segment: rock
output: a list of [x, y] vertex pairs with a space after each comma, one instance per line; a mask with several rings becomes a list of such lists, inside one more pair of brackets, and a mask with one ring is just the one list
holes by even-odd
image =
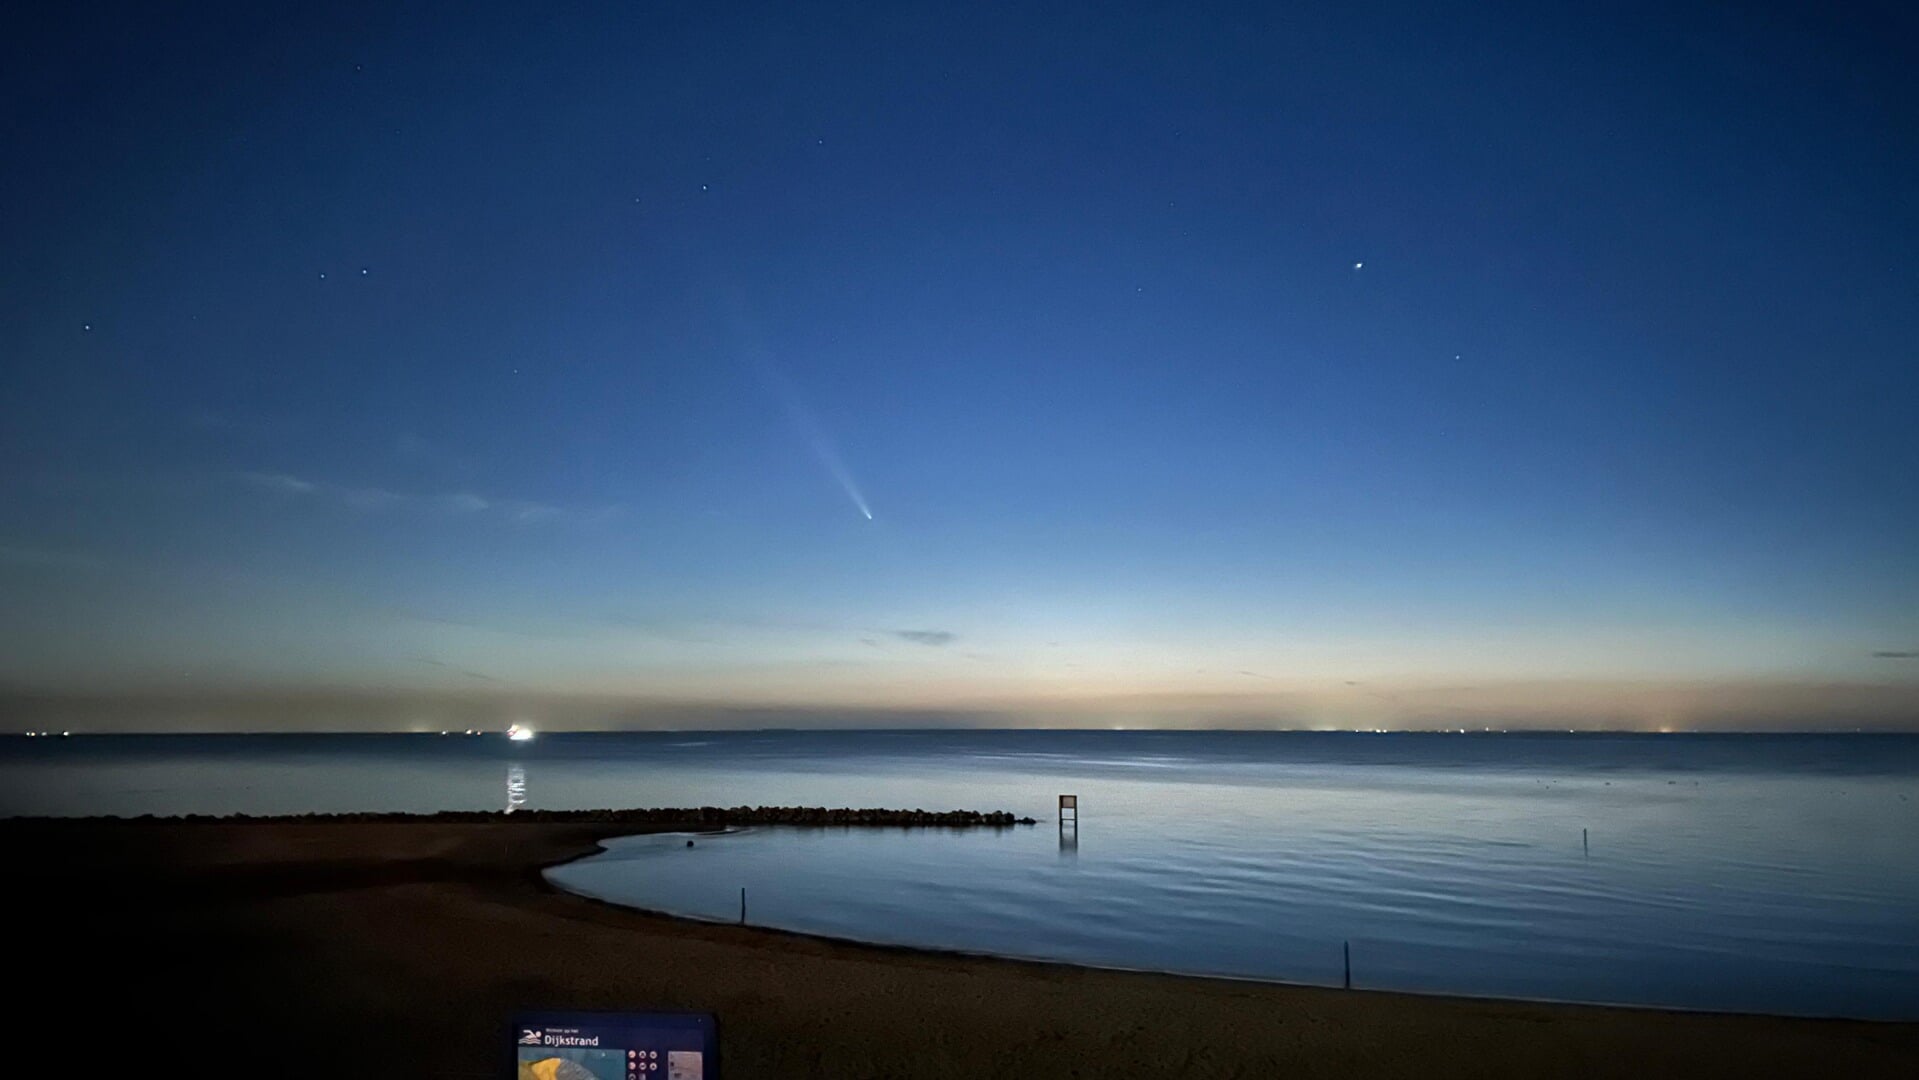
[[[370, 812], [267, 816], [234, 815], [223, 817], [196, 814], [170, 818], [147, 815], [120, 820], [158, 824], [220, 824], [290, 822], [321, 824], [394, 823], [511, 823], [620, 825], [631, 824], [718, 827], [741, 825], [797, 825], [811, 827], [940, 827], [944, 828], [1001, 827], [1037, 824], [1033, 817], [1018, 817], [1006, 811], [983, 812], [968, 810], [937, 811], [872, 808], [776, 807], [704, 807], [692, 808], [603, 809], [572, 811], [518, 809], [509, 816], [502, 811], [450, 811], [428, 814]], [[95, 818], [12, 819], [76, 825]]]

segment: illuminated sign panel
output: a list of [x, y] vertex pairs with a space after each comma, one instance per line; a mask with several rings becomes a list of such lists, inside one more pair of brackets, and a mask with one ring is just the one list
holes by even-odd
[[515, 1020], [513, 1036], [517, 1080], [718, 1080], [717, 1021], [708, 1013], [646, 1013], [558, 1012], [524, 1014]]

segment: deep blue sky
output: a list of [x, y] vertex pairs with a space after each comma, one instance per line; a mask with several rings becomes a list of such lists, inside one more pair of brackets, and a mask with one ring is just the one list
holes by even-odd
[[0, 186], [0, 680], [38, 693], [458, 693], [531, 704], [560, 694], [777, 706], [980, 709], [1015, 723], [1065, 708], [1115, 722], [1174, 715], [1347, 727], [1481, 713], [1642, 724], [1910, 723], [1919, 717], [1919, 657], [1919, 627], [1919, 101], [1912, 18], [1889, 7], [1763, 14], [1753, 5], [1325, 5], [1040, 5], [527, 4], [114, 7], [32, 11], [4, 46]]

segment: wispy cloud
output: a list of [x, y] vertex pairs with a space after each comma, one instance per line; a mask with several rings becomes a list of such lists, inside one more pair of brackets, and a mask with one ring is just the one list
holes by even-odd
[[454, 513], [465, 514], [493, 513], [520, 522], [538, 522], [560, 517], [565, 512], [557, 506], [529, 501], [487, 498], [467, 491], [429, 497], [439, 506]]
[[398, 458], [411, 464], [424, 466], [441, 474], [452, 476], [464, 474], [468, 471], [466, 462], [459, 456], [438, 443], [413, 432], [404, 432], [395, 438], [394, 451]]
[[957, 640], [957, 635], [949, 631], [937, 630], [894, 630], [893, 635], [902, 640], [916, 644], [935, 647], [946, 646]]
[[545, 522], [568, 517], [582, 519], [600, 519], [613, 515], [617, 508], [609, 506], [589, 510], [571, 509], [549, 504], [525, 500], [493, 498], [470, 492], [406, 493], [373, 487], [359, 487], [322, 482], [284, 473], [262, 472], [244, 472], [237, 475], [240, 482], [256, 490], [278, 496], [305, 498], [331, 502], [356, 510], [373, 511], [391, 508], [425, 509], [451, 515], [483, 515], [525, 524]]
[[1872, 654], [1875, 658], [1884, 659], [1919, 659], [1919, 650], [1878, 650]]
[[206, 408], [200, 408], [187, 413], [185, 419], [187, 424], [202, 431], [226, 435], [235, 435], [250, 439], [260, 439], [283, 433], [298, 426], [294, 421], [284, 418], [278, 419]]
[[453, 493], [437, 497], [439, 502], [447, 510], [459, 513], [476, 513], [489, 509], [491, 505], [489, 501], [479, 496], [469, 493]]
[[295, 494], [304, 494], [316, 491], [318, 485], [286, 474], [251, 472], [240, 473], [240, 479], [244, 482], [263, 489]]
[[478, 680], [489, 682], [495, 682], [500, 681], [493, 676], [469, 669], [461, 668], [443, 661], [429, 657], [421, 656], [413, 656], [408, 658], [414, 662], [444, 670]]
[[93, 556], [78, 552], [22, 546], [0, 544], [0, 564], [6, 564], [43, 569], [99, 569], [103, 564], [101, 560]]

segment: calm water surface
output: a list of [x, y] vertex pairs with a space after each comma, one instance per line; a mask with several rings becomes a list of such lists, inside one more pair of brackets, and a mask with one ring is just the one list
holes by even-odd
[[[659, 836], [616, 839], [605, 854], [550, 871], [555, 883], [588, 895], [689, 916], [735, 920], [744, 886], [752, 922], [840, 936], [1120, 966], [1338, 984], [1342, 942], [1351, 942], [1356, 986], [1805, 1014], [1919, 1019], [1919, 736], [1604, 736], [1127, 732], [753, 732], [543, 736], [531, 744], [455, 736], [143, 737], [7, 740], [0, 759], [0, 812], [64, 814], [468, 809], [522, 803], [547, 808], [755, 804], [1007, 809], [1043, 819], [1040, 826], [995, 831], [754, 829], [698, 840]], [[1062, 835], [1053, 817], [1058, 793], [1079, 794], [1085, 821]]]

